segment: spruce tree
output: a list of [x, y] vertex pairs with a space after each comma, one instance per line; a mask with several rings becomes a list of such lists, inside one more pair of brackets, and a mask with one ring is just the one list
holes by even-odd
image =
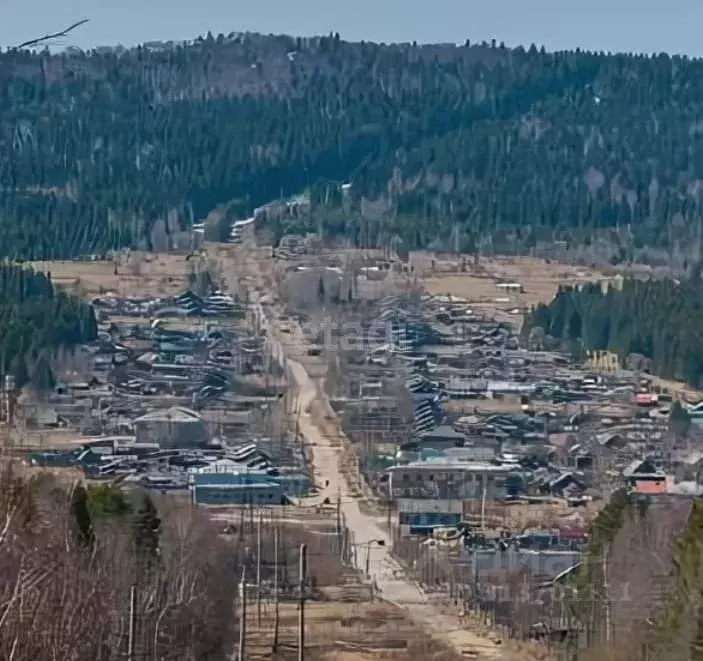
[[88, 506], [88, 495], [86, 489], [81, 485], [76, 485], [72, 492], [71, 497], [70, 509], [74, 522], [74, 537], [77, 544], [78, 545], [89, 550], [93, 548], [95, 539], [92, 521]]
[[149, 564], [155, 560], [158, 556], [159, 550], [159, 542], [160, 526], [161, 522], [154, 504], [149, 494], [145, 492], [141, 494], [139, 504], [134, 515], [134, 538], [137, 556], [139, 562]]

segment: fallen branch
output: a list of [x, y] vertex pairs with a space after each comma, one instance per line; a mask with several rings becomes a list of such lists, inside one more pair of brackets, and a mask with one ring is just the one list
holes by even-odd
[[47, 34], [43, 36], [26, 41], [14, 47], [18, 50], [29, 47], [57, 38], [67, 36], [70, 32], [87, 23], [90, 19], [83, 19], [56, 33]]

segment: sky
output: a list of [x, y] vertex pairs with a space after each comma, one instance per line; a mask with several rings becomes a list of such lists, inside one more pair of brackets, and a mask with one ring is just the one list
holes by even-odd
[[0, 46], [5, 48], [37, 36], [58, 30], [84, 18], [91, 19], [67, 38], [56, 42], [57, 46], [75, 45], [84, 48], [102, 45], [129, 45], [154, 40], [187, 40], [211, 30], [213, 34], [246, 31], [311, 35], [339, 32], [345, 40], [441, 42], [463, 43], [467, 38], [476, 41], [495, 39], [510, 46], [535, 44], [551, 50], [582, 48], [591, 50], [683, 53], [693, 56], [703, 56], [703, 0], [476, 0], [289, 0], [25, 0], [1, 0], [5, 7], [0, 24]]

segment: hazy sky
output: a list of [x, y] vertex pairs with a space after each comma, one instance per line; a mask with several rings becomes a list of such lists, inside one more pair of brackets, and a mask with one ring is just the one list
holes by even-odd
[[90, 22], [60, 44], [85, 47], [117, 44], [131, 45], [148, 40], [190, 39], [209, 30], [213, 32], [251, 31], [300, 35], [324, 34], [337, 30], [347, 40], [463, 42], [466, 38], [479, 40], [495, 38], [510, 45], [535, 43], [553, 49], [580, 47], [591, 49], [655, 52], [665, 51], [703, 56], [703, 0], [281, 0], [66, 0], [0, 0], [3, 10], [0, 22], [0, 46], [7, 47], [47, 32], [52, 32], [82, 18], [89, 18]]

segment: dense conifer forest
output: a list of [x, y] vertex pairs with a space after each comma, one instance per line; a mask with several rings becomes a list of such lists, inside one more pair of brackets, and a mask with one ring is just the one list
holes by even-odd
[[524, 329], [526, 333], [536, 327], [541, 328], [551, 337], [580, 344], [587, 350], [610, 350], [624, 359], [633, 353], [649, 358], [652, 372], [662, 376], [683, 380], [695, 387], [703, 387], [703, 337], [700, 331], [703, 326], [703, 284], [698, 277], [678, 283], [673, 280], [647, 280], [625, 279], [621, 290], [612, 288], [604, 291], [598, 283], [578, 289], [563, 286], [549, 305], [539, 305], [526, 320]]
[[95, 338], [97, 331], [96, 321], [91, 306], [65, 292], [55, 289], [49, 276], [18, 266], [5, 264], [0, 266], [0, 353], [0, 375], [11, 374], [19, 387], [29, 381], [39, 389], [53, 385], [52, 359], [59, 347], [70, 348]]
[[575, 245], [606, 236], [617, 259], [626, 260], [645, 245], [677, 253], [693, 264], [700, 260], [703, 206], [703, 62], [682, 57], [614, 55], [576, 51], [549, 53], [533, 48], [509, 49], [497, 44], [438, 45], [346, 43], [337, 35], [311, 39], [247, 34], [209, 35], [192, 43], [56, 53], [9, 50], [0, 56], [0, 252], [11, 257], [52, 258], [99, 252], [126, 245], [154, 246], [219, 205], [235, 200], [242, 217], [270, 200], [311, 190], [314, 209], [295, 222], [294, 227], [345, 235], [357, 244], [378, 245], [397, 235], [407, 248], [442, 245], [470, 251], [480, 247], [526, 251], [538, 241], [559, 239]]

